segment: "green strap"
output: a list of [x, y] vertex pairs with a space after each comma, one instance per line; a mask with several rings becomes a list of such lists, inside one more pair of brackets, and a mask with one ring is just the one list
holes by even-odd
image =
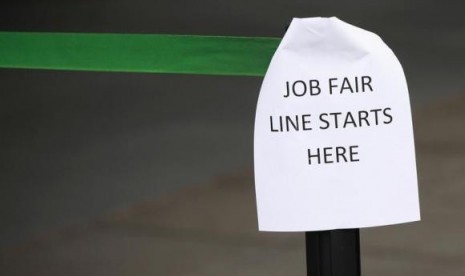
[[263, 76], [280, 41], [279, 38], [205, 36], [179, 35], [117, 34], [50, 33], [5, 32], [0, 32], [0, 68], [15, 68], [94, 71], [131, 72], [196, 74], [255, 76]]

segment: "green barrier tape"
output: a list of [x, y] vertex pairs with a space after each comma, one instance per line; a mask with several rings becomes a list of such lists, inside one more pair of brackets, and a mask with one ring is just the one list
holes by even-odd
[[0, 68], [45, 69], [126, 72], [169, 73], [223, 75], [252, 76], [264, 76], [272, 56], [280, 42], [280, 38], [236, 37], [179, 35], [117, 34], [50, 33], [5, 32], [0, 32]]

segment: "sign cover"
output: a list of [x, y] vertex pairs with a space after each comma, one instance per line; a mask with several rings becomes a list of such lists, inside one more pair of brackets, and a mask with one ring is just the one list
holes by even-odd
[[294, 19], [272, 59], [262, 85], [256, 112], [254, 146], [255, 180], [259, 225], [261, 231], [311, 231], [378, 226], [416, 221], [420, 219], [413, 132], [407, 83], [401, 66], [395, 55], [377, 35], [333, 18], [316, 18]]

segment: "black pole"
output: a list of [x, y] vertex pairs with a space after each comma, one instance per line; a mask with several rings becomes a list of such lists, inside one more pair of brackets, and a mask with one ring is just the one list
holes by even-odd
[[311, 232], [305, 232], [306, 248], [307, 276], [361, 276], [360, 251], [360, 244], [359, 229], [344, 229], [342, 230], [321, 231]]

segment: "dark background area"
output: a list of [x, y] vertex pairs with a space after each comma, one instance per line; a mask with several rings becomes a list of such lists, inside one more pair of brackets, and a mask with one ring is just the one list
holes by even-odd
[[[48, 230], [87, 221], [138, 202], [160, 198], [188, 186], [193, 186], [218, 175], [251, 167], [253, 162], [253, 120], [261, 78], [150, 74], [79, 72], [62, 71], [0, 69], [0, 222], [0, 247], [12, 246]], [[409, 86], [413, 109], [462, 95], [465, 91], [465, 22], [463, 1], [402, 0], [386, 1], [359, 0], [355, 1], [260, 1], [256, 0], [220, 1], [215, 0], [199, 1], [78, 1], [3, 1], [0, 5], [0, 31], [197, 34], [207, 35], [262, 36], [281, 37], [293, 17], [334, 16], [380, 35], [396, 54], [404, 67]]]
[[[80, 32], [145, 33], [253, 36], [267, 36], [282, 37], [287, 26], [293, 17], [335, 16], [352, 24], [379, 34], [394, 51], [403, 65], [409, 82], [413, 102], [418, 103], [444, 94], [448, 95], [462, 89], [460, 80], [464, 72], [462, 49], [465, 45], [465, 19], [463, 15], [464, 3], [458, 0], [435, 1], [431, 0], [413, 0], [373, 1], [367, 0], [345, 1], [305, 1], [301, 0], [281, 1], [246, 1], [242, 0], [236, 1], [148, 1], [144, 0], [128, 1], [6, 1], [0, 5], [0, 30], [19, 31]], [[448, 89], [443, 89], [446, 83]]]

